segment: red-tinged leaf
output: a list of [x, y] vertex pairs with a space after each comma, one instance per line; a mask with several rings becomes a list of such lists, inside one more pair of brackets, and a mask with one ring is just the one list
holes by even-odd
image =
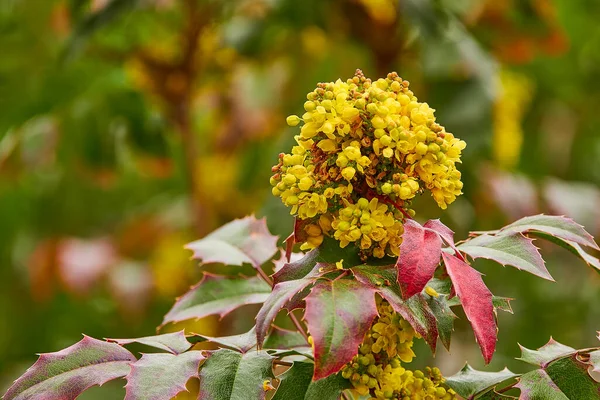
[[323, 279], [317, 282], [306, 299], [306, 307], [305, 318], [314, 343], [315, 369], [313, 379], [319, 380], [337, 372], [357, 354], [358, 348], [377, 313], [375, 301], [375, 291], [372, 287], [368, 287], [353, 279], [345, 279], [327, 280]]
[[85, 390], [95, 385], [101, 385], [108, 381], [125, 376], [130, 372], [130, 363], [135, 362], [136, 358], [127, 350], [117, 344], [102, 341], [85, 336], [80, 342], [58, 352], [42, 354], [33, 366], [12, 385], [4, 396], [3, 400], [22, 400], [33, 399], [56, 400], [74, 400]]
[[204, 357], [200, 351], [190, 351], [185, 353], [176, 355], [170, 354], [145, 354], [136, 362], [131, 365], [131, 371], [127, 377], [126, 393], [125, 400], [155, 400], [170, 399], [176, 396], [179, 392], [187, 391], [186, 384], [189, 379], [194, 377], [198, 377], [199, 366]]
[[259, 220], [252, 216], [235, 220], [223, 226], [201, 239], [188, 244], [184, 247], [193, 251], [193, 258], [201, 260], [202, 264], [219, 263], [227, 265], [242, 265], [247, 262], [257, 268], [267, 261], [276, 253], [278, 237], [270, 234], [264, 218]]
[[407, 220], [404, 225], [403, 241], [400, 247], [400, 255], [396, 265], [398, 272], [398, 279], [403, 298], [407, 299], [423, 290], [428, 281], [432, 278], [440, 261], [441, 249], [442, 242], [440, 236], [431, 230], [425, 229], [419, 224], [413, 220]]
[[163, 325], [168, 323], [201, 318], [210, 315], [217, 314], [222, 317], [235, 309], [245, 305], [262, 303], [268, 298], [271, 291], [271, 287], [258, 277], [247, 278], [229, 278], [205, 273], [203, 279], [177, 300], [175, 304], [163, 319]]
[[454, 242], [454, 232], [440, 221], [438, 218], [434, 220], [430, 220], [426, 222], [423, 226], [426, 228], [431, 230], [435, 232], [445, 241], [447, 245], [455, 251], [455, 255], [460, 258], [464, 260], [463, 256], [457, 249]]
[[[305, 289], [314, 282], [314, 277], [310, 277], [295, 280], [280, 282], [275, 285], [272, 292], [264, 302], [256, 317], [256, 335], [258, 347], [261, 348], [272, 322], [282, 308], [287, 307], [289, 311], [293, 310], [299, 303], [297, 293], [303, 293], [302, 298], [308, 294]], [[292, 306], [288, 305], [292, 302], [296, 304]]]
[[495, 350], [497, 335], [497, 329], [492, 300], [492, 294], [482, 280], [480, 273], [461, 260], [454, 256], [442, 252], [442, 255], [446, 268], [466, 315], [470, 322], [486, 363], [490, 362]]
[[317, 248], [312, 250], [298, 260], [284, 264], [272, 277], [275, 284], [280, 282], [299, 279], [304, 277], [312, 271], [317, 263], [330, 264], [334, 264], [339, 261], [343, 260], [343, 265], [346, 269], [361, 263], [357, 250], [352, 246], [341, 249], [338, 241], [326, 237], [322, 244]]
[[513, 234], [499, 235], [481, 235], [468, 240], [458, 246], [458, 249], [473, 258], [486, 258], [497, 262], [504, 266], [509, 265], [521, 270], [526, 271], [548, 280], [555, 281], [546, 268], [537, 247], [533, 244], [533, 240], [520, 233]]
[[249, 331], [241, 334], [221, 337], [213, 337], [199, 334], [195, 334], [189, 339], [195, 342], [207, 341], [220, 345], [218, 346], [229, 348], [240, 352], [241, 353], [245, 353], [257, 346], [255, 326]]
[[551, 337], [548, 343], [536, 350], [527, 349], [519, 344], [521, 351], [521, 357], [517, 358], [517, 359], [542, 368], [546, 367], [549, 363], [561, 357], [564, 357], [575, 353], [578, 351], [571, 347], [562, 344], [556, 341]]
[[583, 227], [571, 219], [563, 216], [553, 216], [540, 214], [540, 215], [525, 217], [501, 229], [499, 232], [503, 234], [510, 233], [536, 231], [546, 233], [556, 237], [600, 250], [593, 238]]
[[120, 345], [125, 345], [133, 343], [139, 343], [148, 346], [164, 350], [173, 354], [179, 354], [189, 350], [192, 345], [186, 338], [183, 329], [182, 331], [146, 337], [127, 339], [106, 339], [107, 341], [116, 343]]
[[201, 369], [200, 376], [201, 385], [198, 400], [243, 400], [254, 399], [261, 400], [265, 399], [266, 392], [263, 387], [263, 381], [273, 378], [272, 365], [273, 357], [264, 351], [254, 351], [243, 354], [227, 349], [220, 349], [212, 353], [205, 362]]
[[401, 296], [399, 285], [396, 278], [397, 272], [394, 265], [386, 266], [380, 266], [360, 265], [351, 269], [357, 280], [362, 284], [370, 287], [378, 293], [386, 300], [390, 303], [396, 312], [409, 322], [415, 331], [420, 334], [430, 347], [433, 353], [435, 353], [438, 334], [438, 322], [434, 314], [430, 308], [422, 294], [418, 294], [407, 300], [403, 300]]

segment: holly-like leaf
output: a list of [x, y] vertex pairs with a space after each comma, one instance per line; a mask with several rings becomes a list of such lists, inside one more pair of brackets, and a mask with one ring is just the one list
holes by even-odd
[[138, 343], [142, 344], [169, 352], [173, 354], [179, 354], [189, 350], [192, 345], [186, 338], [183, 330], [178, 332], [177, 332], [145, 337], [129, 339], [106, 339], [107, 341], [116, 343], [120, 345], [125, 345], [133, 343]]
[[[275, 285], [272, 292], [264, 302], [256, 317], [256, 335], [259, 348], [262, 347], [265, 338], [268, 332], [272, 322], [282, 308], [287, 307], [289, 312], [296, 307], [289, 304], [293, 302], [297, 305], [298, 301], [297, 294], [302, 293], [302, 297], [308, 294], [305, 289], [314, 282], [314, 278], [311, 276], [296, 280], [279, 282]], [[293, 301], [296, 296], [296, 301]]]
[[465, 364], [465, 366], [455, 375], [447, 377], [445, 383], [459, 395], [466, 399], [474, 399], [476, 395], [478, 400], [482, 394], [492, 391], [496, 386], [505, 381], [518, 377], [519, 375], [513, 373], [506, 368], [504, 370], [496, 372], [489, 372], [474, 370], [469, 364]]
[[426, 222], [423, 227], [431, 230], [437, 233], [446, 243], [450, 248], [454, 250], [455, 254], [458, 257], [464, 260], [462, 255], [457, 249], [454, 242], [454, 232], [444, 224], [438, 219], [434, 219]]
[[207, 359], [201, 369], [200, 376], [201, 385], [198, 400], [232, 400], [265, 399], [265, 391], [263, 387], [263, 381], [273, 377], [272, 366], [273, 357], [264, 351], [254, 351], [243, 354], [227, 349], [221, 349], [213, 352]]
[[342, 249], [339, 245], [339, 242], [330, 238], [325, 238], [322, 244], [309, 252], [303, 257], [296, 261], [284, 264], [276, 273], [272, 275], [275, 284], [285, 281], [296, 280], [306, 277], [315, 267], [318, 263], [327, 264], [334, 264], [343, 259], [343, 266], [348, 268], [361, 263], [357, 250], [352, 246], [348, 246]]
[[468, 240], [456, 248], [473, 258], [484, 258], [492, 260], [504, 265], [510, 265], [522, 270], [529, 272], [537, 276], [553, 281], [553, 279], [545, 267], [544, 262], [537, 248], [533, 243], [532, 239], [528, 238], [517, 232], [517, 233], [498, 235], [495, 236], [486, 234]]
[[189, 351], [182, 354], [145, 354], [136, 362], [131, 365], [131, 371], [126, 378], [127, 380], [125, 400], [155, 400], [170, 399], [176, 396], [179, 392], [187, 391], [186, 384], [189, 379], [194, 377], [198, 377], [199, 366], [204, 357], [200, 351]]
[[199, 334], [195, 334], [191, 339], [191, 340], [200, 342], [205, 340], [219, 345], [220, 346], [225, 347], [244, 353], [245, 353], [257, 346], [255, 326], [249, 331], [241, 334], [221, 337], [213, 337]]
[[8, 390], [4, 396], [3, 400], [20, 400], [33, 399], [56, 400], [72, 400], [78, 397], [85, 390], [95, 385], [101, 385], [108, 381], [128, 375], [131, 363], [137, 359], [127, 350], [117, 344], [101, 341], [84, 335], [82, 340], [75, 344], [58, 352], [41, 354], [39, 358]]
[[585, 251], [579, 244], [550, 235], [545, 233], [539, 232], [532, 232], [527, 235], [541, 238], [547, 240], [564, 248], [583, 260], [585, 263], [594, 268], [600, 273], [600, 259], [596, 258]]
[[314, 364], [310, 362], [306, 362], [294, 361], [293, 365], [289, 369], [279, 376], [277, 378], [281, 381], [272, 400], [304, 400], [308, 388], [312, 381], [313, 372], [314, 368]]
[[403, 239], [400, 249], [400, 255], [396, 265], [398, 272], [398, 282], [404, 299], [407, 299], [416, 294], [421, 292], [427, 283], [433, 276], [440, 261], [442, 241], [440, 237], [437, 233], [425, 228], [413, 220], [410, 219], [405, 222], [404, 227]]
[[270, 234], [267, 227], [265, 219], [257, 219], [253, 216], [249, 216], [242, 219], [235, 220], [223, 226], [201, 239], [188, 244], [184, 247], [193, 251], [193, 258], [200, 260], [203, 264], [214, 263], [219, 263], [227, 265], [242, 265], [246, 263], [258, 268], [276, 253], [278, 237]]
[[546, 399], [568, 399], [572, 400], [579, 399], [600, 399], [600, 383], [592, 379], [588, 370], [593, 370], [594, 366], [590, 354], [594, 349], [575, 350], [556, 341], [551, 338], [548, 343], [537, 350], [527, 349], [521, 346], [522, 354], [519, 359], [534, 365], [540, 366], [541, 368], [523, 375], [516, 387], [521, 388], [521, 398], [526, 400], [542, 398]]
[[479, 272], [472, 268], [467, 264], [453, 255], [442, 253], [442, 255], [446, 268], [466, 315], [470, 322], [486, 363], [489, 363], [495, 350], [497, 335], [497, 330], [492, 299], [492, 294], [484, 283]]
[[452, 331], [454, 330], [454, 320], [456, 316], [452, 311], [448, 303], [447, 295], [441, 294], [437, 297], [434, 297], [426, 295], [422, 295], [424, 296], [431, 311], [435, 318], [437, 326], [437, 329], [441, 342], [448, 351], [450, 348]]
[[415, 331], [421, 335], [434, 353], [438, 336], [437, 323], [436, 318], [422, 294], [418, 294], [405, 301], [401, 296], [399, 285], [397, 281], [397, 272], [394, 265], [386, 266], [381, 266], [361, 265], [351, 269], [356, 279], [364, 285], [368, 285], [390, 303], [396, 312], [409, 322]]
[[317, 282], [306, 299], [306, 309], [305, 316], [309, 330], [314, 342], [314, 351], [315, 363], [314, 380], [321, 379], [337, 372], [357, 354], [358, 348], [377, 313], [375, 301], [375, 290], [353, 279], [340, 279], [332, 280], [322, 279]]
[[575, 353], [578, 350], [562, 344], [556, 341], [551, 337], [550, 340], [542, 347], [536, 350], [528, 349], [520, 345], [519, 346], [521, 350], [521, 357], [517, 358], [517, 359], [543, 368], [556, 359], [562, 357]]
[[271, 291], [271, 287], [258, 277], [247, 278], [231, 278], [205, 273], [202, 280], [185, 294], [177, 299], [176, 303], [165, 316], [162, 325], [169, 323], [201, 318], [213, 314], [217, 314], [222, 317], [235, 309], [245, 305], [262, 303], [268, 298]]
[[530, 216], [520, 219], [511, 224], [504, 227], [499, 232], [503, 234], [512, 233], [523, 233], [533, 231], [545, 233], [568, 241], [600, 250], [600, 247], [595, 242], [592, 236], [580, 225], [571, 219], [563, 216], [541, 215]]

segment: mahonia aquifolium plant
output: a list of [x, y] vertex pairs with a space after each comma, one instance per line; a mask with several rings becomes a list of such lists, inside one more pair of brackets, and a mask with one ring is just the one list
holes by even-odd
[[307, 95], [302, 118], [294, 115], [287, 118], [288, 125], [294, 127], [302, 123], [299, 134], [294, 137], [297, 143], [289, 154], [280, 154], [278, 164], [273, 167], [272, 191], [304, 224], [306, 239], [301, 248], [305, 250], [317, 247], [322, 243], [324, 236], [333, 236], [343, 249], [351, 243], [358, 245], [363, 259], [370, 257], [398, 256], [403, 230], [402, 219], [414, 216], [414, 211], [410, 207], [412, 198], [427, 190], [443, 210], [462, 193], [461, 173], [455, 167], [466, 144], [449, 133], [435, 121], [434, 110], [425, 103], [420, 102], [409, 88], [409, 83], [393, 71], [385, 78], [373, 82], [357, 70], [355, 76], [345, 82], [320, 83], [315, 90]]
[[[286, 121], [293, 127], [302, 124], [290, 154], [282, 154], [271, 178], [272, 190], [297, 218], [284, 250], [278, 247], [278, 238], [269, 233], [265, 221], [250, 217], [233, 221], [187, 246], [201, 264], [224, 264], [220, 275], [205, 272], [201, 281], [180, 296], [162, 321], [159, 332], [167, 325], [227, 313], [249, 304], [261, 304], [253, 326], [248, 332], [230, 336], [212, 337], [184, 330], [140, 338], [98, 340], [86, 336], [79, 342], [56, 353], [43, 354], [5, 393], [3, 400], [55, 400], [74, 399], [87, 388], [124, 377], [126, 400], [169, 400], [185, 390], [191, 379], [199, 379], [198, 400], [311, 400], [359, 398], [373, 400], [424, 400], [466, 398], [510, 399], [519, 390], [521, 400], [600, 400], [600, 347], [576, 350], [551, 340], [539, 350], [522, 349], [521, 359], [539, 368], [520, 375], [505, 369], [496, 373], [476, 371], [467, 365], [454, 376], [443, 377], [438, 368], [410, 369], [414, 341], [423, 339], [435, 353], [438, 338], [449, 350], [455, 315], [450, 308], [460, 306], [470, 323], [486, 364], [490, 362], [495, 350], [497, 334], [496, 310], [511, 311], [509, 299], [491, 295], [479, 272], [469, 264], [474, 259], [485, 258], [526, 271], [545, 279], [553, 280], [532, 239], [545, 238], [571, 251], [591, 266], [600, 271], [600, 260], [583, 248], [600, 249], [590, 234], [569, 218], [543, 215], [526, 217], [496, 231], [472, 232], [468, 239], [455, 243], [454, 233], [438, 219], [421, 224], [412, 219], [411, 200], [427, 190], [442, 209], [461, 194], [462, 185], [456, 165], [466, 144], [436, 124], [432, 108], [416, 99], [407, 82], [394, 73], [372, 83], [359, 70], [352, 79], [319, 85], [308, 97], [303, 117], [292, 116]], [[286, 308], [293, 331], [276, 327], [273, 321]], [[155, 352], [138, 357], [125, 347], [133, 343], [154, 348]], [[294, 243], [307, 252], [291, 259]], [[256, 274], [239, 275], [245, 265], [252, 265]], [[302, 320], [293, 313], [301, 308]]]

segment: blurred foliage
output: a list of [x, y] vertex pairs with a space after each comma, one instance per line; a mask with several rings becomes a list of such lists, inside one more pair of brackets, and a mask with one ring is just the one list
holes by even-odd
[[[302, 0], [5, 0], [0, 3], [0, 241], [0, 314], [5, 322], [0, 334], [0, 387], [4, 387], [42, 351], [53, 351], [78, 341], [81, 331], [96, 337], [144, 336], [152, 332], [175, 297], [200, 278], [181, 246], [227, 221], [258, 209], [267, 216], [271, 229], [283, 238], [291, 231], [291, 220], [283, 206], [269, 194], [268, 178], [278, 153], [293, 143], [285, 124], [285, 115], [300, 112], [304, 97], [318, 82], [350, 77], [357, 67], [373, 78], [394, 70], [407, 79], [437, 112], [438, 120], [451, 132], [468, 143], [462, 166], [466, 194], [443, 214], [425, 197], [415, 204], [419, 219], [440, 217], [462, 237], [470, 230], [497, 228], [523, 215], [539, 212], [569, 214], [597, 236], [600, 232], [600, 112], [600, 32], [597, 28], [600, 4], [592, 0], [459, 0]], [[519, 298], [513, 305], [516, 315], [500, 315], [502, 328], [493, 367], [507, 365], [519, 372], [515, 342], [534, 347], [551, 336], [574, 347], [588, 347], [598, 329], [600, 280], [585, 268], [570, 268], [578, 260], [562, 250], [554, 250], [547, 264], [558, 283], [544, 282], [509, 269], [489, 268], [485, 262], [477, 262], [494, 294]], [[449, 355], [440, 350], [436, 362], [447, 375], [456, 372], [466, 359], [479, 368], [482, 362], [463, 315]], [[239, 333], [246, 326], [211, 320], [194, 323], [194, 331]], [[102, 398], [103, 389], [91, 391], [88, 398]]]

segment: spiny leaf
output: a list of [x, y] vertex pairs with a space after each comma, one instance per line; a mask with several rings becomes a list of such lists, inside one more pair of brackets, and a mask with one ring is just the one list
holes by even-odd
[[457, 249], [454, 242], [454, 232], [444, 224], [438, 219], [430, 220], [426, 222], [423, 227], [429, 229], [437, 233], [447, 244], [450, 248], [454, 250], [457, 256], [458, 257], [464, 260], [462, 255]]
[[343, 259], [343, 266], [348, 268], [361, 263], [357, 250], [352, 246], [348, 246], [342, 249], [339, 245], [339, 241], [326, 237], [322, 244], [309, 252], [302, 258], [296, 262], [287, 263], [272, 276], [275, 283], [303, 278], [311, 272], [317, 263], [329, 264], [333, 264]]
[[232, 400], [265, 399], [265, 391], [262, 383], [269, 378], [273, 378], [272, 367], [273, 357], [264, 351], [250, 352], [243, 354], [227, 349], [221, 349], [213, 352], [207, 359], [201, 369], [200, 376], [201, 385], [198, 400]]
[[442, 254], [446, 268], [466, 315], [470, 322], [486, 363], [489, 363], [495, 350], [497, 335], [497, 330], [492, 299], [492, 294], [482, 280], [480, 273], [461, 260], [454, 256], [443, 253]]
[[198, 371], [200, 363], [204, 358], [200, 351], [190, 351], [185, 353], [176, 355], [170, 354], [145, 354], [136, 362], [131, 365], [131, 371], [127, 377], [126, 393], [125, 400], [155, 400], [170, 399], [176, 396], [179, 392], [187, 391], [186, 384], [189, 379], [194, 377], [198, 377]]
[[314, 367], [314, 363], [295, 361], [289, 369], [279, 376], [277, 378], [281, 381], [272, 400], [304, 400], [308, 388], [312, 381]]
[[551, 337], [550, 340], [543, 346], [536, 350], [531, 350], [519, 345], [521, 352], [521, 357], [517, 358], [517, 359], [537, 366], [544, 367], [551, 362], [558, 358], [566, 356], [577, 351], [573, 348], [564, 345], [556, 341]]
[[450, 349], [451, 337], [452, 332], [454, 329], [454, 320], [456, 316], [452, 311], [448, 303], [447, 295], [441, 294], [437, 297], [433, 297], [428, 295], [422, 295], [424, 296], [431, 311], [435, 318], [440, 339], [445, 348], [448, 350]]
[[311, 335], [314, 341], [314, 351], [315, 363], [314, 380], [322, 379], [337, 372], [357, 354], [358, 348], [377, 313], [375, 301], [375, 290], [362, 284], [354, 279], [344, 279], [328, 280], [324, 279], [317, 282], [306, 299], [306, 308], [305, 317]]
[[495, 386], [507, 380], [519, 377], [506, 368], [504, 370], [496, 372], [489, 372], [474, 370], [469, 364], [465, 364], [465, 366], [456, 374], [452, 376], [446, 377], [446, 384], [462, 397], [466, 399], [472, 399], [493, 390]]
[[72, 400], [78, 397], [85, 390], [95, 385], [101, 385], [110, 380], [122, 377], [129, 373], [130, 369], [129, 364], [137, 360], [129, 351], [117, 344], [101, 341], [84, 335], [82, 340], [75, 344], [58, 352], [41, 354], [39, 358], [8, 390], [2, 399], [9, 400], [42, 399], [47, 400]]
[[125, 345], [133, 343], [139, 343], [148, 346], [164, 350], [173, 354], [179, 354], [188, 350], [192, 345], [186, 338], [183, 330], [178, 332], [177, 332], [145, 337], [129, 339], [106, 339], [107, 341], [116, 343], [120, 345]]
[[544, 233], [569, 241], [600, 250], [593, 238], [583, 227], [571, 219], [562, 216], [541, 215], [530, 216], [520, 219], [511, 224], [504, 227], [499, 232], [503, 234], [511, 233], [535, 231]]
[[520, 233], [500, 235], [493, 236], [491, 235], [482, 235], [468, 240], [456, 248], [474, 258], [484, 258], [492, 260], [504, 265], [510, 265], [538, 276], [553, 281], [553, 279], [545, 267], [544, 262], [536, 246], [533, 245], [533, 240], [524, 236]]
[[257, 346], [255, 326], [249, 331], [241, 334], [221, 337], [213, 337], [199, 334], [195, 334], [191, 338], [191, 340], [200, 342], [205, 340], [240, 352], [245, 353]]
[[552, 379], [548, 376], [547, 372], [541, 369], [538, 369], [525, 374], [520, 377], [519, 382], [514, 386], [521, 390], [521, 394], [519, 398], [523, 400], [531, 399], [558, 400], [576, 400], [574, 399], [570, 399], [564, 394], [560, 390], [552, 381]]
[[407, 299], [423, 290], [428, 281], [433, 277], [436, 268], [440, 261], [442, 240], [437, 233], [425, 229], [419, 224], [413, 220], [407, 220], [404, 225], [403, 241], [400, 247], [400, 255], [396, 265], [398, 272], [398, 280], [403, 298]]
[[418, 294], [406, 301], [402, 299], [398, 282], [396, 281], [397, 273], [394, 265], [382, 266], [361, 265], [351, 269], [356, 279], [364, 285], [368, 285], [372, 288], [391, 304], [396, 312], [409, 322], [416, 332], [421, 335], [434, 353], [438, 336], [437, 323], [436, 319], [434, 315], [422, 294]]
[[314, 282], [314, 278], [310, 275], [309, 277], [296, 280], [279, 282], [275, 285], [272, 292], [264, 302], [256, 317], [256, 335], [259, 348], [262, 347], [265, 338], [273, 321], [281, 309], [287, 306], [290, 312], [294, 307], [289, 305], [298, 293], [309, 294], [302, 291]]
[[584, 250], [582, 248], [579, 244], [566, 240], [560, 238], [555, 236], [540, 232], [532, 232], [527, 235], [541, 238], [547, 240], [564, 248], [581, 259], [587, 264], [592, 267], [596, 269], [596, 271], [600, 273], [600, 259], [597, 258], [591, 255]]
[[177, 300], [175, 304], [165, 316], [162, 325], [172, 322], [177, 322], [195, 318], [201, 318], [215, 313], [222, 317], [235, 309], [248, 304], [255, 304], [264, 302], [268, 297], [271, 291], [269, 285], [257, 277], [248, 278], [229, 278], [205, 273], [202, 280]]
[[242, 265], [246, 263], [258, 268], [276, 253], [278, 237], [270, 234], [264, 218], [259, 220], [252, 216], [235, 220], [223, 226], [201, 239], [188, 244], [186, 248], [194, 252], [193, 258], [201, 260], [203, 264], [214, 263], [219, 263], [227, 265]]

